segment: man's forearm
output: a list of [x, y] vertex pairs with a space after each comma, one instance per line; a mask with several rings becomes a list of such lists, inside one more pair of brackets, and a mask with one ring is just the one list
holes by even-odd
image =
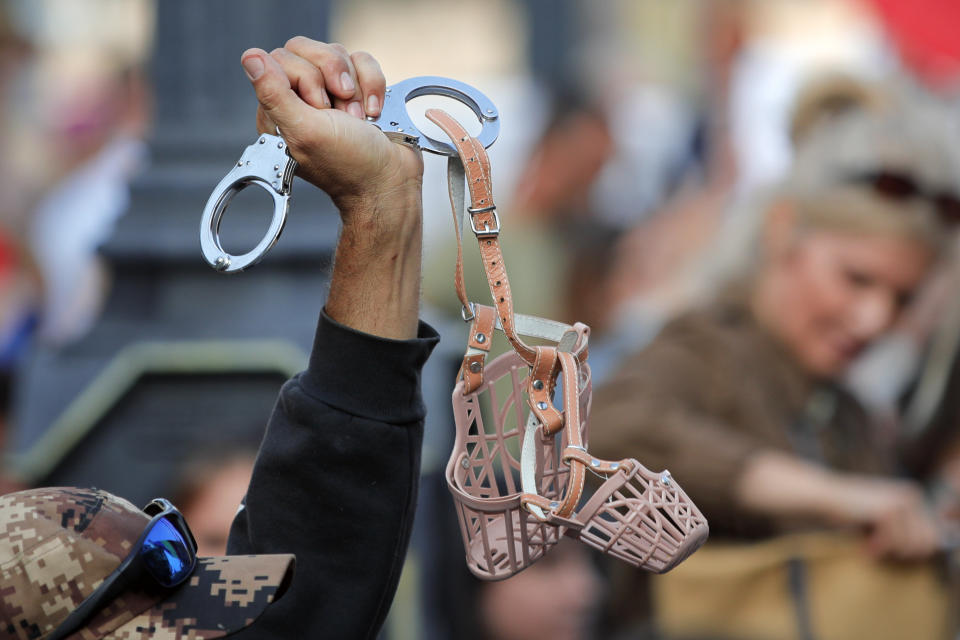
[[298, 162], [297, 175], [329, 194], [340, 211], [343, 227], [335, 258], [334, 270], [326, 310], [332, 319], [355, 330], [385, 338], [406, 339], [416, 336], [420, 282], [422, 157], [418, 149], [390, 141], [378, 128], [364, 120], [364, 116], [378, 116], [385, 97], [385, 79], [375, 59], [363, 52], [348, 53], [341, 45], [331, 45], [296, 36], [282, 49], [269, 53], [257, 48], [247, 50], [240, 58], [257, 94], [259, 105], [257, 122], [260, 132], [283, 132], [289, 154]]
[[372, 335], [394, 339], [409, 339], [416, 336], [419, 312], [422, 236], [420, 188], [395, 192], [380, 202], [351, 205], [355, 210], [341, 211], [344, 222], [336, 252], [330, 290], [326, 305], [326, 313], [339, 323]]

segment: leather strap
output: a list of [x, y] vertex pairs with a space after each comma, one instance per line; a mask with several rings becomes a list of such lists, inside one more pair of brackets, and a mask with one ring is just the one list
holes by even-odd
[[[470, 328], [467, 349], [457, 378], [466, 381], [463, 390], [464, 395], [471, 393], [481, 385], [483, 380], [483, 371], [490, 352], [491, 337], [493, 330], [502, 330], [494, 307], [468, 302]], [[588, 348], [589, 327], [579, 322], [572, 326], [560, 322], [522, 314], [515, 314], [516, 332], [522, 336], [544, 340], [556, 343], [557, 350], [569, 351], [575, 355], [581, 364], [587, 360]], [[483, 333], [487, 339], [482, 346], [475, 342], [477, 335]], [[552, 386], [554, 378], [549, 378]], [[537, 399], [549, 402], [549, 398], [545, 399]]]
[[486, 305], [473, 305], [474, 315], [471, 324], [467, 350], [461, 368], [461, 376], [464, 381], [464, 395], [471, 393], [482, 385], [484, 364], [486, 358], [489, 353], [493, 337], [496, 313], [494, 308]]
[[[497, 309], [496, 328], [502, 331], [522, 358], [531, 365], [537, 356], [536, 350], [525, 343], [519, 336], [539, 338], [557, 343], [559, 349], [574, 352], [582, 363], [586, 360], [589, 328], [581, 323], [571, 325], [514, 312], [509, 283], [499, 242], [499, 222], [492, 196], [492, 186], [489, 159], [484, 148], [457, 122], [442, 110], [430, 109], [426, 115], [448, 134], [458, 151], [458, 156], [450, 158], [448, 165], [448, 192], [452, 210], [457, 244], [457, 258], [455, 270], [455, 289], [462, 306], [464, 319], [473, 322], [480, 306], [470, 302], [465, 289], [462, 243], [465, 221], [469, 219], [479, 241], [485, 274]], [[482, 383], [482, 371], [489, 348], [481, 351], [468, 347], [460, 374], [465, 381], [464, 393], [470, 393]], [[468, 186], [471, 198], [471, 207], [464, 209], [465, 180]], [[561, 427], [557, 418], [559, 411], [549, 421], [551, 433]], [[471, 336], [476, 335], [477, 326], [471, 326]]]
[[[583, 324], [569, 325], [515, 313], [499, 242], [500, 224], [492, 199], [489, 161], [483, 147], [446, 113], [430, 109], [426, 116], [449, 135], [459, 155], [449, 160], [448, 171], [451, 205], [454, 213], [458, 250], [455, 281], [465, 320], [471, 322], [469, 343], [461, 371], [463, 395], [453, 397], [458, 430], [454, 454], [447, 466], [447, 481], [460, 507], [461, 527], [470, 564], [479, 541], [488, 567], [475, 574], [496, 579], [516, 572], [543, 555], [549, 546], [546, 532], [538, 543], [523, 519], [512, 512], [517, 503], [538, 520], [620, 559], [660, 572], [668, 570], [702, 543], [708, 530], [702, 515], [664, 471], [658, 476], [632, 459], [613, 462], [593, 458], [585, 448], [586, 422], [579, 409], [589, 407], [589, 377], [586, 362], [589, 329]], [[494, 380], [484, 383], [484, 366], [494, 328], [502, 330], [518, 355], [508, 354], [502, 362], [508, 369], [493, 365], [497, 378], [510, 374], [513, 387], [511, 404], [519, 410], [519, 395], [525, 395], [529, 406], [520, 455], [520, 491], [516, 489], [511, 469], [504, 467], [507, 488], [487, 486], [470, 472], [472, 453], [468, 457], [467, 429], [463, 425], [483, 424], [469, 414], [477, 408], [477, 397], [465, 397], [485, 385], [493, 395]], [[494, 307], [471, 304], [463, 280], [462, 245], [463, 228], [468, 221], [478, 240]], [[608, 479], [580, 506], [588, 470]], [[502, 447], [516, 432], [505, 433], [505, 415], [496, 415], [496, 433], [480, 435], [496, 437]], [[563, 412], [553, 406], [553, 393], [556, 383], [562, 384]], [[529, 367], [525, 390], [518, 387], [517, 369], [523, 369], [522, 362]], [[531, 347], [519, 335], [546, 340], [553, 345]], [[487, 470], [494, 463], [484, 445], [481, 463]], [[492, 566], [505, 556], [510, 564], [505, 574]], [[465, 181], [469, 190], [471, 206], [464, 211]], [[478, 516], [478, 530], [466, 520]], [[518, 564], [515, 557], [522, 551], [524, 560]], [[559, 453], [557, 440], [563, 441], [564, 449]], [[656, 485], [664, 491], [647, 491]], [[459, 487], [459, 476], [468, 487]], [[566, 487], [560, 486], [566, 474]]]
[[[498, 312], [500, 326], [514, 349], [530, 366], [537, 355], [534, 350], [520, 339], [516, 331], [512, 296], [499, 240], [500, 225], [493, 199], [489, 158], [484, 147], [448, 114], [438, 109], [428, 109], [425, 116], [439, 126], [450, 138], [458, 152], [463, 167], [471, 204], [467, 211], [472, 228], [477, 238], [485, 272], [492, 297]], [[458, 203], [451, 189], [451, 201], [455, 210], [463, 204], [461, 199]], [[462, 288], [457, 293], [463, 303], [466, 299], [466, 295]], [[462, 279], [462, 266], [457, 270]]]
[[[495, 307], [495, 324], [505, 335], [517, 353], [532, 368], [527, 382], [527, 398], [531, 411], [521, 458], [522, 504], [538, 519], [567, 520], [575, 511], [582, 496], [587, 465], [577, 457], [564, 458], [569, 467], [566, 493], [559, 504], [539, 496], [536, 478], [536, 447], [538, 427], [545, 438], [552, 437], [562, 429], [568, 446], [574, 449], [583, 448], [579, 385], [581, 363], [586, 360], [589, 328], [579, 323], [571, 327], [562, 323], [515, 314], [510, 286], [499, 241], [500, 223], [493, 200], [490, 164], [485, 148], [446, 112], [431, 108], [425, 115], [448, 135], [459, 154], [448, 162], [449, 194], [454, 217], [458, 249], [455, 284], [467, 320], [471, 321], [471, 337], [461, 370], [466, 394], [482, 384], [484, 359], [489, 351], [490, 315], [492, 308], [470, 303], [465, 290], [462, 260], [462, 237], [466, 219], [477, 238], [484, 269]], [[557, 346], [530, 346], [519, 337], [518, 324], [522, 325], [525, 334], [553, 341]], [[552, 397], [558, 374], [563, 385], [564, 409], [562, 413], [553, 406]], [[470, 196], [470, 206], [463, 212], [464, 181]]]
[[463, 204], [465, 196], [464, 184], [465, 176], [463, 166], [459, 159], [451, 157], [448, 163], [448, 191], [454, 223], [457, 246], [457, 257], [455, 271], [455, 290], [462, 306], [464, 318], [468, 320], [467, 313], [471, 307], [465, 288], [463, 264], [463, 252], [462, 241], [464, 217], [463, 212]]
[[[558, 352], [558, 358], [562, 373], [561, 378], [563, 386], [565, 435], [568, 447], [583, 448], [584, 444], [582, 439], [579, 390], [579, 363], [570, 352]], [[556, 510], [556, 516], [567, 518], [573, 513], [581, 499], [585, 482], [586, 468], [584, 464], [575, 458], [571, 458], [569, 462], [570, 472], [568, 478], [567, 490], [562, 503]]]
[[[584, 460], [578, 457], [563, 457], [569, 466], [566, 491], [562, 501], [549, 501], [539, 495], [536, 483], [527, 479], [534, 476], [535, 459], [527, 449], [527, 442], [535, 437], [528, 428], [521, 457], [521, 476], [524, 492], [521, 496], [521, 503], [529, 512], [542, 521], [548, 521], [555, 517], [566, 519], [572, 516], [582, 496], [588, 465]], [[557, 352], [557, 359], [560, 365], [564, 402], [564, 434], [567, 444], [565, 451], [574, 450], [585, 450], [582, 437], [582, 425], [579, 403], [579, 362], [570, 352]]]
[[564, 417], [553, 405], [552, 400], [556, 377], [559, 369], [558, 350], [554, 347], [541, 346], [535, 348], [536, 357], [527, 379], [527, 399], [531, 410], [543, 426], [544, 434], [549, 436], [554, 434], [563, 428]]
[[567, 446], [562, 454], [562, 458], [566, 463], [575, 460], [582, 464], [586, 468], [596, 473], [607, 475], [621, 471], [628, 473], [633, 469], [635, 462], [633, 459], [626, 459], [615, 462], [596, 458], [591, 455], [582, 447]]

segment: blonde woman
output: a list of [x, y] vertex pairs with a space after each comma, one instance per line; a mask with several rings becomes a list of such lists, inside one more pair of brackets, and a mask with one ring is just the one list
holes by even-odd
[[[791, 174], [763, 212], [749, 268], [709, 304], [671, 321], [645, 350], [632, 356], [594, 397], [590, 449], [600, 457], [636, 456], [652, 468], [669, 468], [708, 517], [712, 535], [698, 566], [719, 573], [696, 575], [698, 555], [663, 589], [654, 582], [655, 603], [664, 630], [699, 637], [709, 628], [711, 637], [895, 637], [903, 628], [884, 621], [884, 602], [874, 602], [870, 613], [846, 611], [841, 632], [824, 621], [812, 561], [791, 566], [792, 558], [808, 559], [808, 539], [788, 536], [814, 531], [838, 533], [866, 570], [928, 561], [944, 549], [940, 524], [931, 516], [920, 481], [901, 476], [896, 443], [876, 436], [863, 409], [836, 384], [852, 360], [892, 326], [906, 303], [945, 251], [949, 232], [960, 219], [960, 166], [947, 129], [903, 103], [836, 105], [825, 99], [815, 122], [805, 122]], [[927, 581], [924, 602], [938, 604], [927, 618], [946, 615], [938, 587]], [[689, 601], [677, 610], [669, 597], [685, 576]], [[735, 542], [732, 570], [708, 566]], [[717, 607], [700, 621], [696, 602], [708, 607], [711, 585], [727, 592], [713, 594]], [[757, 550], [764, 554], [753, 575], [744, 567], [758, 557]], [[774, 591], [786, 602], [763, 604]], [[879, 635], [863, 634], [878, 620]], [[772, 585], [759, 594], [750, 585]], [[945, 622], [939, 617], [930, 628], [942, 629]]]

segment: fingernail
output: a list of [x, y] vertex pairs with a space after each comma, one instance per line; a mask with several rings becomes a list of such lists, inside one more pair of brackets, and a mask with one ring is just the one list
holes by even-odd
[[367, 114], [371, 116], [376, 116], [379, 111], [379, 101], [377, 95], [370, 95], [367, 99]]
[[355, 101], [348, 104], [347, 108], [347, 112], [351, 115], [357, 118], [362, 119], [364, 118], [363, 110], [360, 103]]
[[253, 55], [242, 60], [242, 65], [251, 82], [256, 80], [264, 73], [264, 65], [262, 60], [257, 55]]
[[340, 77], [342, 90], [346, 92], [353, 91], [355, 87], [354, 83], [351, 77], [347, 72], [343, 72]]

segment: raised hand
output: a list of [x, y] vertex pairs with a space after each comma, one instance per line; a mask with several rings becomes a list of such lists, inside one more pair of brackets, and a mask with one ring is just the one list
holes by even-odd
[[254, 87], [258, 99], [257, 126], [260, 132], [274, 134], [278, 127], [299, 165], [298, 175], [327, 192], [341, 211], [345, 222], [358, 213], [388, 208], [391, 201], [421, 189], [422, 161], [419, 151], [391, 142], [374, 126], [365, 121], [366, 116], [378, 116], [382, 107], [386, 83], [379, 65], [369, 53], [361, 52], [349, 53], [342, 45], [322, 43], [299, 35], [289, 40], [284, 47], [268, 54], [261, 49], [249, 49], [242, 54], [241, 62]]
[[423, 164], [420, 151], [391, 141], [375, 126], [365, 120], [365, 116], [378, 116], [384, 102], [385, 80], [377, 61], [367, 53], [350, 53], [341, 45], [318, 42], [301, 36], [290, 39], [284, 48], [268, 53], [260, 49], [248, 49], [240, 58], [258, 98], [257, 125], [261, 133], [275, 133], [277, 128], [287, 141], [289, 152], [298, 163], [298, 175], [330, 194], [343, 219], [325, 311], [331, 318], [358, 331], [394, 339], [413, 338], [417, 333], [419, 304], [422, 237], [421, 193]]

